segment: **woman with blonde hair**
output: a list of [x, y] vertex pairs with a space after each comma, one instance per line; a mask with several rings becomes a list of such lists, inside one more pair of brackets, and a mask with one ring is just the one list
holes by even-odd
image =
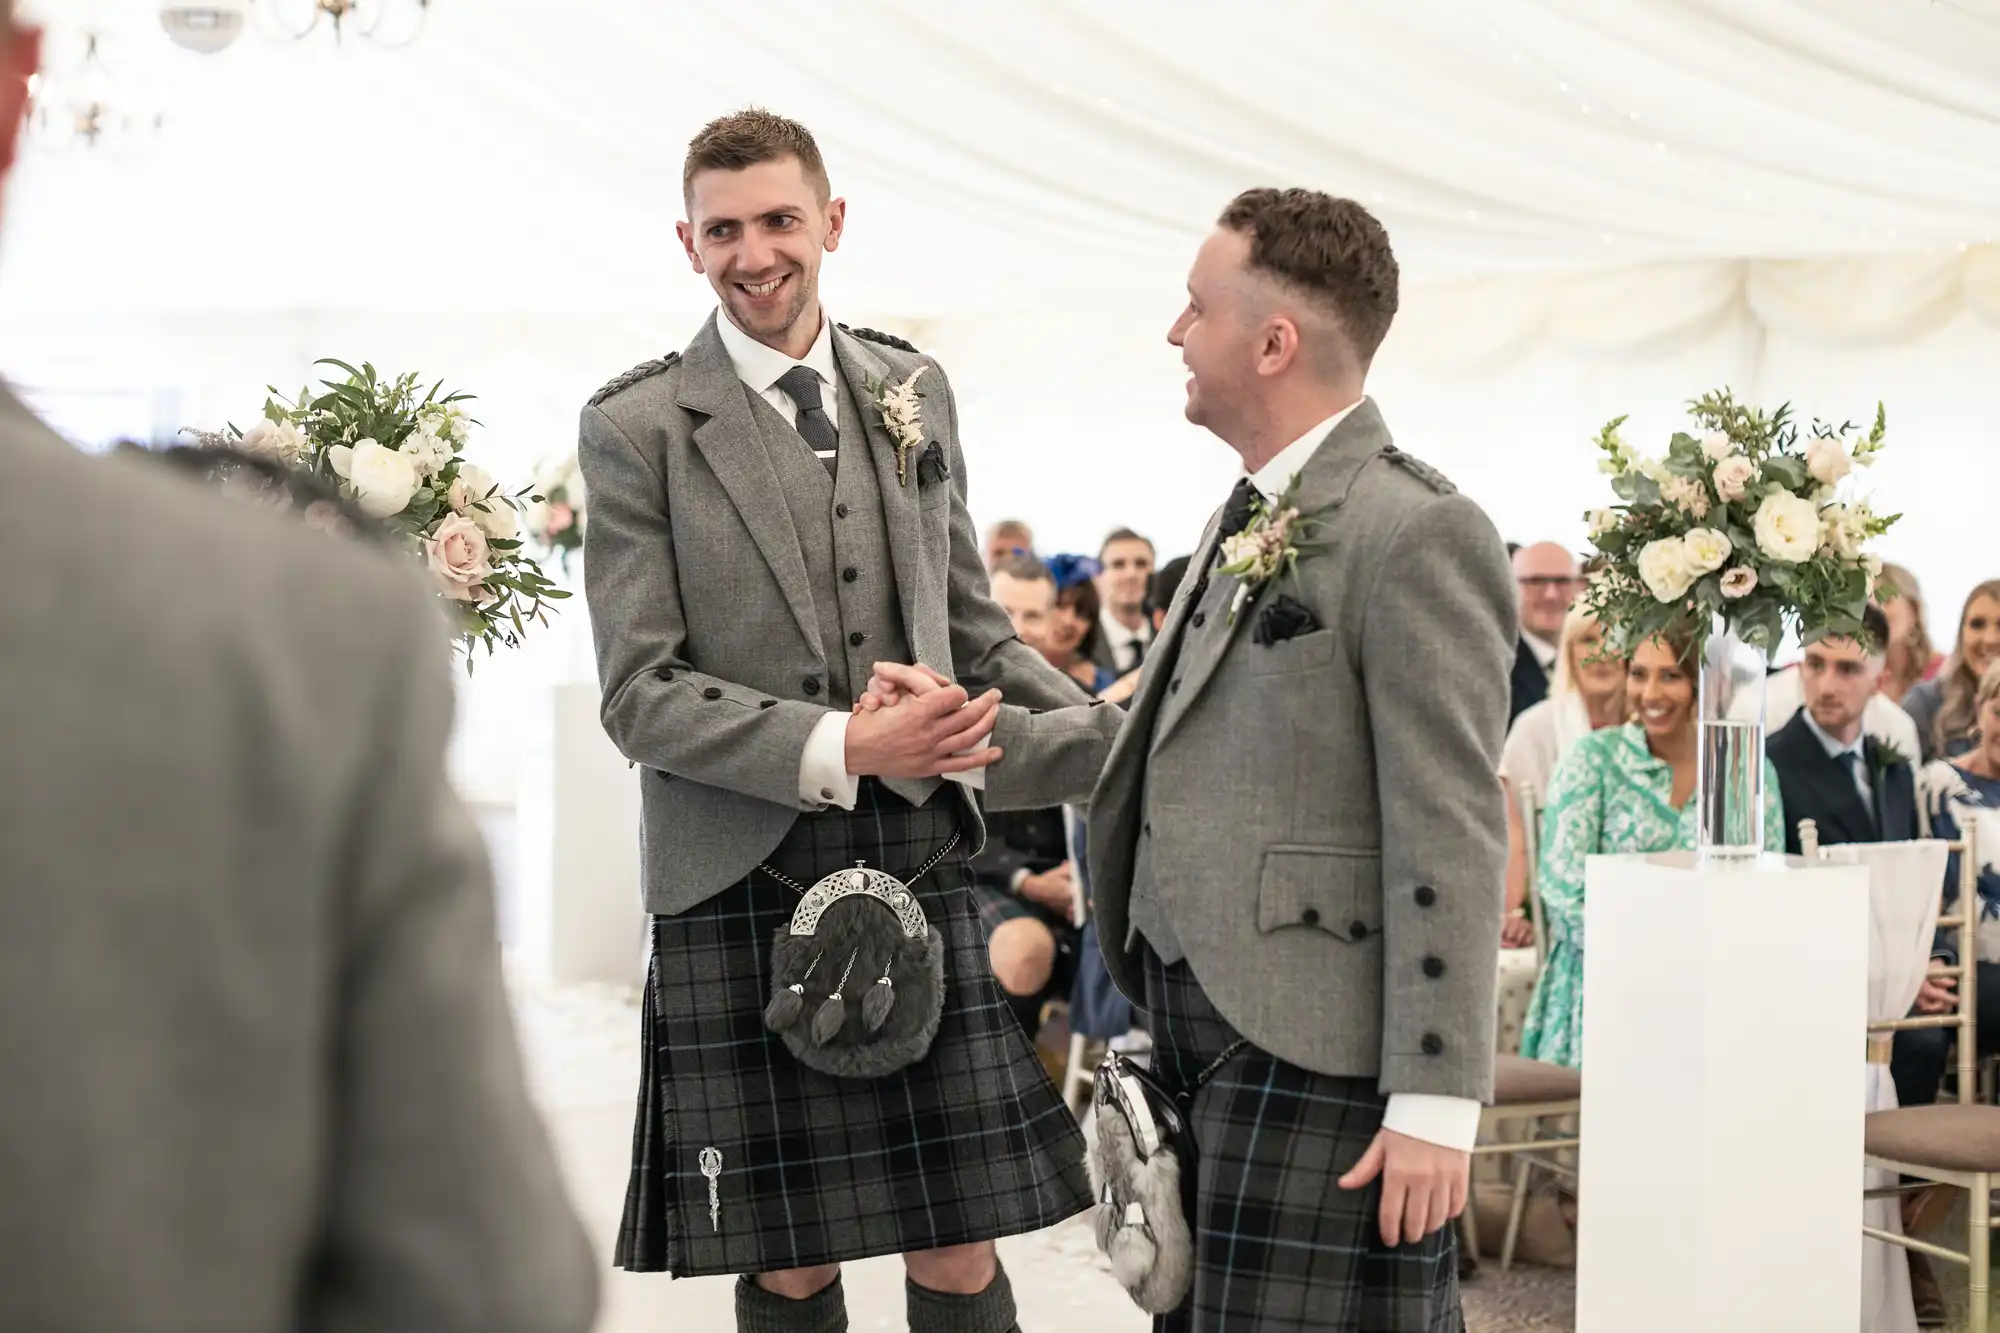
[[1984, 673], [2000, 660], [2000, 578], [1976, 585], [1964, 603], [1955, 646], [1941, 674], [1911, 689], [1902, 704], [1917, 726], [1924, 760], [1953, 757], [1972, 748], [1977, 709], [1976, 699]]
[[1925, 601], [1917, 578], [1907, 567], [1885, 563], [1879, 600], [1890, 627], [1886, 651], [1887, 663], [1878, 692], [1899, 705], [1913, 687], [1938, 675], [1946, 659], [1935, 650], [1928, 632]]
[[1567, 613], [1561, 631], [1550, 697], [1522, 712], [1509, 731], [1499, 770], [1507, 798], [1509, 850], [1502, 942], [1507, 948], [1524, 948], [1533, 941], [1527, 910], [1529, 871], [1521, 797], [1531, 793], [1537, 802], [1545, 798], [1558, 761], [1584, 736], [1626, 720], [1625, 660], [1605, 652], [1603, 628], [1588, 609], [1579, 603]]

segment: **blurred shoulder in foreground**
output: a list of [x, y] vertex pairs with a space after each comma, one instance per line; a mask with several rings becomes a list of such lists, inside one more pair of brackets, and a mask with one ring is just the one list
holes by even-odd
[[317, 532], [294, 511], [224, 498], [157, 459], [78, 455], [0, 388], [0, 979], [0, 1135], [8, 1187], [0, 1193], [0, 1327], [45, 1329], [585, 1330], [595, 1308], [595, 1265], [527, 1092], [500, 978], [492, 888], [484, 850], [444, 771], [453, 704], [446, 629], [412, 562], [386, 544]]

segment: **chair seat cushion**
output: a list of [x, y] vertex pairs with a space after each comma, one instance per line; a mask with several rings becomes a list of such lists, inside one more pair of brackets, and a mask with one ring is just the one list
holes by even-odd
[[1869, 1155], [1917, 1166], [1965, 1172], [2000, 1172], [2000, 1106], [1947, 1104], [1904, 1108], [1868, 1114], [1865, 1121], [1865, 1150]]
[[1582, 1085], [1580, 1070], [1504, 1053], [1496, 1058], [1494, 1106], [1499, 1107], [1580, 1100]]

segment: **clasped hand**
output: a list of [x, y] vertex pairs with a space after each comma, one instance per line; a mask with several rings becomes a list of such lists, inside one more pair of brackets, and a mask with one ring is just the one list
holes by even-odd
[[856, 702], [846, 735], [846, 768], [852, 775], [910, 779], [936, 777], [980, 769], [1000, 760], [1000, 748], [981, 745], [992, 733], [1002, 695], [993, 689], [976, 698], [927, 667], [878, 662], [867, 690]]

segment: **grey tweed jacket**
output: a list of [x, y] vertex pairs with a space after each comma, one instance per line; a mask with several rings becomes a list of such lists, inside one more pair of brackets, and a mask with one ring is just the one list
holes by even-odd
[[[1502, 542], [1485, 515], [1430, 469], [1397, 451], [1372, 399], [1341, 421], [1300, 475], [1297, 505], [1320, 524], [1293, 580], [1272, 584], [1229, 621], [1238, 580], [1217, 573], [1197, 603], [1193, 576], [1183, 582], [1092, 804], [1088, 851], [1101, 941], [1113, 978], [1130, 997], [1141, 998], [1141, 953], [1128, 928], [1142, 906], [1160, 915], [1219, 1010], [1256, 1045], [1302, 1067], [1334, 1075], [1379, 1078], [1381, 1091], [1486, 1099], [1491, 1093], [1496, 965], [1505, 862], [1504, 815], [1497, 771], [1508, 711], [1508, 672], [1517, 632], [1514, 589]], [[1321, 628], [1277, 643], [1256, 644], [1253, 623], [1281, 591], [1308, 606]], [[1212, 522], [1192, 566], [1208, 568], [1217, 542]]]
[[595, 1265], [527, 1091], [500, 975], [492, 889], [483, 847], [443, 768], [453, 694], [435, 601], [404, 562], [311, 532], [295, 519], [213, 495], [149, 462], [80, 456], [0, 391], [0, 666], [0, 1106], [0, 1328], [48, 1333], [583, 1333], [595, 1309]]
[[[830, 706], [828, 653], [800, 542], [744, 387], [716, 330], [716, 316], [682, 353], [635, 368], [596, 394], [581, 414], [579, 456], [591, 501], [585, 577], [608, 735], [627, 757], [650, 772], [641, 790], [644, 908], [666, 916], [686, 911], [742, 878], [777, 846], [802, 813], [822, 806], [800, 799], [799, 766], [807, 738]], [[837, 327], [832, 341], [841, 373], [859, 397], [869, 379], [902, 381], [919, 366], [931, 367], [919, 385], [926, 442], [941, 446], [950, 478], [924, 486], [897, 478], [893, 443], [872, 407], [862, 414], [885, 520], [903, 636], [915, 660], [978, 692], [998, 687], [1006, 698], [992, 739], [1006, 754], [986, 775], [986, 803], [996, 809], [1035, 808], [1081, 799], [1092, 789], [1122, 717], [1116, 708], [1094, 708], [1076, 684], [1016, 638], [1006, 614], [990, 599], [979, 547], [966, 505], [967, 485], [954, 399], [942, 368], [914, 350], [856, 337]], [[967, 797], [974, 848], [984, 839], [978, 802]]]

